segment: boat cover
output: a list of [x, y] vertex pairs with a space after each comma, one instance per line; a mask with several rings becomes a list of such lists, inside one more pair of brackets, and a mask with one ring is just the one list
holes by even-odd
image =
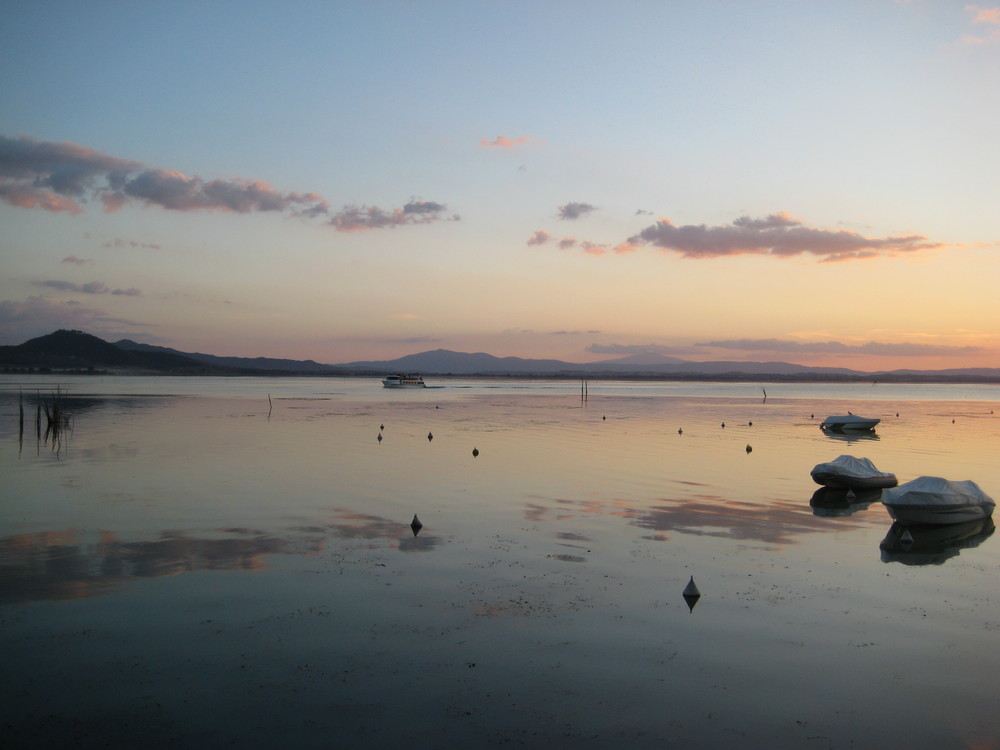
[[995, 506], [994, 501], [972, 480], [948, 480], [940, 477], [922, 476], [891, 489], [883, 490], [882, 501], [886, 505], [935, 507], [977, 505], [991, 508]]
[[865, 457], [859, 458], [848, 455], [841, 455], [832, 461], [818, 464], [811, 470], [811, 475], [816, 482], [822, 484], [842, 484], [848, 486], [853, 484], [890, 487], [896, 484], [895, 474], [879, 471], [870, 459]]

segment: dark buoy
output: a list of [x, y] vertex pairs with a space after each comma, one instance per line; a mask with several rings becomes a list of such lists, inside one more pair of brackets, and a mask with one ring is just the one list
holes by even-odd
[[384, 430], [385, 428], [384, 429], [384, 424], [381, 424], [380, 426], [380, 430]]
[[433, 440], [433, 436], [432, 432], [429, 431], [427, 437], [428, 441], [429, 441]]
[[682, 595], [689, 607], [689, 612], [692, 612], [694, 607], [701, 595], [697, 586], [693, 580], [693, 576], [691, 576], [689, 582], [685, 588]]
[[678, 434], [683, 434], [683, 431], [680, 427], [678, 430]]
[[414, 536], [418, 534], [423, 525], [418, 518], [418, 517], [415, 513], [410, 526]]
[[725, 428], [725, 422], [722, 422], [721, 425], [722, 428]]
[[606, 415], [602, 415], [602, 421], [605, 421], [606, 419]]
[[476, 458], [479, 454], [478, 448], [474, 447], [472, 454]]
[[381, 433], [379, 433], [377, 437], [378, 442], [381, 443], [381, 442], [383, 438]]
[[747, 444], [746, 447], [746, 453], [748, 453], [748, 454], [752, 452], [752, 446], [749, 444]]
[[748, 422], [748, 426], [752, 427], [754, 422], [750, 421]]

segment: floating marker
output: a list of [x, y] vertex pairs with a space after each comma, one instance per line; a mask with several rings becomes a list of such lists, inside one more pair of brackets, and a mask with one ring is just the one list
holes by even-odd
[[418, 518], [418, 517], [415, 513], [410, 526], [414, 536], [418, 534], [423, 525]]
[[429, 441], [433, 440], [433, 436], [432, 432], [429, 431], [427, 437], [428, 441]]
[[378, 442], [379, 442], [380, 444], [383, 439], [382, 435], [380, 432], [377, 437]]
[[384, 430], [385, 428], [384, 429], [384, 424], [381, 424], [380, 426], [380, 430]]
[[678, 434], [683, 434], [683, 431], [680, 427], [678, 430]]
[[752, 427], [754, 422], [750, 421], [748, 422], [748, 426]]
[[478, 448], [474, 447], [472, 454], [476, 458], [479, 454]]
[[747, 444], [746, 447], [746, 453], [748, 453], [748, 454], [752, 452], [752, 446], [749, 444]]
[[722, 428], [725, 428], [725, 422], [722, 422], [721, 425]]
[[689, 612], [692, 612], [694, 607], [701, 595], [699, 590], [693, 580], [693, 576], [691, 576], [689, 582], [685, 588], [682, 595], [689, 607]]

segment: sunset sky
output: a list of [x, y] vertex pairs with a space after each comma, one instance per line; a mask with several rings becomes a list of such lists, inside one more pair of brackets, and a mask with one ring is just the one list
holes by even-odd
[[0, 344], [16, 344], [62, 327], [217, 355], [288, 357], [330, 363], [392, 358], [436, 348], [588, 362], [643, 352], [700, 360], [772, 360], [867, 369], [1000, 366], [1000, 8], [936, 0], [815, 0], [598, 2], [31, 2], [7, 0], [0, 16]]

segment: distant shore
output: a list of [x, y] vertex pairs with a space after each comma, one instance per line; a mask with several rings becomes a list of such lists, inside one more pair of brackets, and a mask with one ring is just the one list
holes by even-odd
[[[448, 373], [422, 372], [427, 377], [449, 379], [535, 380], [568, 381], [701, 382], [746, 383], [861, 383], [934, 384], [1000, 384], [1000, 377], [964, 374], [950, 376], [939, 373], [880, 373], [876, 377], [866, 374], [820, 374], [798, 373], [794, 374], [766, 373], [752, 374], [737, 372], [727, 374], [675, 373], [611, 373], [607, 372], [541, 373]], [[327, 372], [274, 370], [230, 370], [215, 368], [170, 371], [130, 369], [0, 367], [0, 374], [9, 375], [123, 376], [229, 377], [316, 378], [382, 378], [386, 372], [369, 370]]]

